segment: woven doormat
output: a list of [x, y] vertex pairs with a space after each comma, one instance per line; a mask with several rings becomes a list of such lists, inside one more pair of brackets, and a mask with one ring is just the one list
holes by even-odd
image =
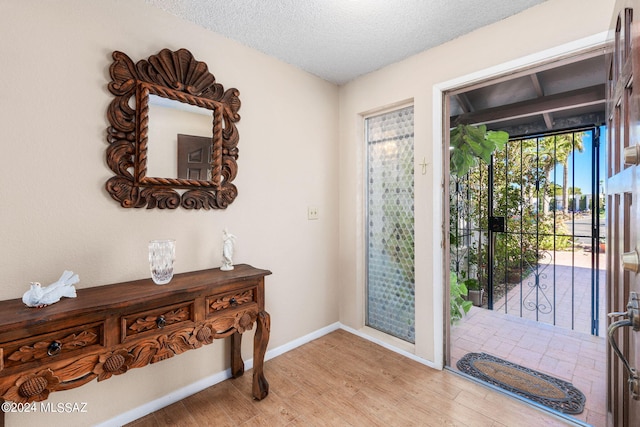
[[510, 362], [485, 353], [468, 353], [457, 362], [457, 366], [460, 371], [498, 387], [523, 397], [560, 412], [568, 414], [578, 414], [583, 411], [586, 398], [583, 393], [568, 382], [551, 376]]

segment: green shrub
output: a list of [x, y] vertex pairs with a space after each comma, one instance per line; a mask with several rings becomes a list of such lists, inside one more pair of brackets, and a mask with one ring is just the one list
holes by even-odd
[[454, 324], [467, 314], [473, 303], [464, 299], [469, 294], [464, 282], [459, 281], [456, 273], [452, 271], [450, 273], [450, 320], [451, 324]]

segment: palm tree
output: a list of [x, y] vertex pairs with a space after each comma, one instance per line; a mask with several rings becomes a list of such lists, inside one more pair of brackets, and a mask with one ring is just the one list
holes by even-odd
[[535, 198], [537, 209], [539, 215], [545, 215], [549, 210], [550, 200], [552, 189], [552, 183], [551, 174], [558, 162], [552, 136], [543, 138], [533, 138], [522, 140], [522, 178], [527, 181], [527, 197], [528, 203], [530, 206]]
[[582, 141], [584, 135], [584, 131], [579, 133], [572, 133], [559, 135], [555, 136], [555, 140], [556, 156], [558, 163], [562, 164], [563, 168], [562, 205], [562, 212], [566, 215], [568, 206], [568, 194], [569, 190], [568, 181], [568, 167], [569, 159], [574, 152], [574, 151], [583, 152], [584, 150], [584, 145]]
[[576, 150], [580, 152], [584, 152], [584, 146], [582, 140], [584, 133], [569, 133], [545, 137], [539, 140], [537, 150], [537, 160], [543, 176], [545, 177], [544, 188], [541, 192], [544, 198], [544, 207], [543, 212], [547, 213], [548, 197], [555, 197], [555, 191], [547, 191], [548, 186], [552, 181], [551, 174], [559, 163], [563, 168], [562, 203], [562, 212], [566, 215], [568, 207], [568, 194], [569, 190], [568, 181], [568, 174], [569, 170], [568, 165], [570, 157]]

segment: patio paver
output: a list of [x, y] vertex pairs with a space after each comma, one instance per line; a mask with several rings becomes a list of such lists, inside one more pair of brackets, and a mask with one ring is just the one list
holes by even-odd
[[[576, 250], [576, 254], [558, 252], [555, 257], [556, 288], [554, 306], [558, 307], [553, 326], [553, 316], [539, 314], [536, 322], [536, 313], [520, 308], [520, 291], [509, 291], [506, 300], [507, 314], [505, 314], [505, 298], [495, 302], [493, 311], [475, 307], [456, 325], [451, 328], [451, 356], [450, 365], [455, 368], [456, 361], [469, 352], [485, 352], [571, 382], [586, 395], [586, 410], [574, 417], [595, 426], [606, 426], [606, 366], [605, 293], [605, 271], [600, 270], [600, 336], [590, 336], [590, 310], [591, 300], [590, 253]], [[572, 331], [570, 310], [572, 303], [575, 308], [573, 319], [574, 328]], [[600, 268], [604, 268], [605, 264], [601, 253]], [[572, 298], [570, 292], [572, 285], [576, 292]], [[550, 283], [553, 278], [548, 275], [544, 279]], [[528, 286], [526, 278], [522, 287]], [[573, 269], [573, 281], [570, 275]]]

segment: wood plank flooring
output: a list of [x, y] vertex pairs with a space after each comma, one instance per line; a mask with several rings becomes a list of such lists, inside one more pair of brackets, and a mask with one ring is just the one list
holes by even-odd
[[129, 424], [130, 427], [162, 426], [437, 426], [514, 426], [522, 427], [564, 426], [569, 424], [544, 412], [447, 371], [437, 371], [347, 332], [338, 330], [266, 362], [265, 374], [270, 384], [270, 394], [265, 400], [257, 401], [251, 399], [251, 371], [247, 371], [243, 377], [222, 382]]

